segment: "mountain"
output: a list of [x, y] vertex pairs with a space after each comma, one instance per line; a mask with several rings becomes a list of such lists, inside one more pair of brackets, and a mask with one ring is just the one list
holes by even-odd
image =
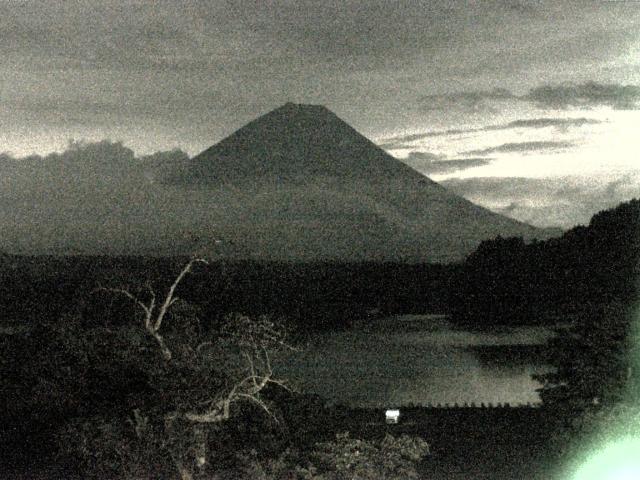
[[362, 260], [450, 262], [460, 260], [476, 248], [481, 241], [499, 236], [521, 236], [527, 240], [548, 238], [549, 232], [497, 214], [476, 205], [452, 193], [388, 154], [323, 106], [287, 103], [247, 124], [225, 139], [196, 156], [166, 181], [172, 186], [193, 191], [208, 192], [219, 206], [214, 223], [223, 243], [231, 244], [235, 256], [280, 260]]
[[211, 258], [293, 261], [363, 261], [448, 262], [462, 259], [483, 240], [501, 236], [521, 236], [527, 239], [547, 237], [549, 233], [480, 208], [438, 185], [386, 153], [322, 106], [287, 104], [260, 117], [192, 159], [178, 151], [138, 158], [119, 142], [78, 143], [62, 153], [16, 159], [0, 154], [0, 250], [13, 254], [92, 255], [189, 255], [199, 251]]

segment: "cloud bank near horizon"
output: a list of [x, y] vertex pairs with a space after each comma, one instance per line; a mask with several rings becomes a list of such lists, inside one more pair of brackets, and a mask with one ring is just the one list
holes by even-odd
[[[44, 225], [49, 235], [56, 236], [56, 222], [69, 222], [72, 218], [78, 230], [98, 234], [103, 229], [124, 229], [124, 225], [114, 223], [113, 213], [131, 211], [131, 223], [150, 226], [159, 236], [163, 227], [158, 221], [158, 213], [172, 203], [184, 211], [189, 211], [189, 202], [198, 201], [206, 203], [206, 192], [192, 192], [186, 197], [174, 187], [163, 184], [162, 179], [189, 160], [189, 156], [181, 150], [162, 151], [149, 155], [138, 155], [121, 143], [106, 140], [99, 142], [75, 142], [63, 152], [40, 156], [16, 157], [6, 153], [0, 153], [0, 188], [3, 208], [0, 223], [30, 222], [33, 226]], [[484, 207], [536, 226], [570, 228], [579, 223], [587, 223], [594, 213], [640, 195], [640, 171], [607, 181], [576, 176], [557, 178], [452, 178], [438, 182], [448, 189]], [[449, 158], [426, 152], [413, 152], [405, 162], [425, 174], [452, 172], [485, 165], [491, 162], [490, 158]], [[183, 219], [181, 228], [187, 229], [190, 219]]]
[[180, 150], [160, 152], [150, 155], [137, 156], [121, 143], [106, 140], [98, 142], [74, 142], [64, 152], [18, 158], [6, 153], [0, 154], [0, 225], [3, 229], [3, 246], [9, 246], [17, 252], [55, 253], [60, 252], [84, 253], [88, 251], [108, 253], [128, 250], [125, 246], [131, 246], [133, 251], [140, 250], [152, 240], [161, 245], [170, 238], [188, 231], [198, 222], [198, 213], [188, 206], [200, 202], [205, 205], [206, 198], [197, 192], [185, 194], [161, 183], [164, 173], [179, 167], [189, 157]]

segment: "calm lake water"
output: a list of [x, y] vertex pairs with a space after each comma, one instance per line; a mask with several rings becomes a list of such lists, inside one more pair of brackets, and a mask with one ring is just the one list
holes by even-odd
[[550, 370], [543, 360], [544, 345], [553, 335], [553, 329], [542, 327], [519, 327], [483, 332], [471, 332], [452, 328], [443, 316], [404, 316], [381, 319], [346, 331], [318, 334], [303, 350], [279, 359], [278, 374], [288, 379], [304, 392], [316, 393], [333, 402], [355, 406], [375, 407], [407, 404], [499, 403], [519, 404], [540, 402], [536, 389], [541, 386], [530, 375]]

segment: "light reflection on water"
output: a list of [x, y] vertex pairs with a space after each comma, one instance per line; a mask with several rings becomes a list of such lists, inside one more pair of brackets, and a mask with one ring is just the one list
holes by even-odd
[[497, 332], [474, 332], [454, 330], [440, 317], [426, 316], [420, 317], [413, 316], [387, 319], [347, 331], [318, 334], [302, 352], [290, 354], [279, 362], [279, 375], [289, 379], [303, 391], [316, 393], [329, 400], [354, 406], [372, 406], [419, 404], [509, 403], [515, 404], [540, 402], [536, 390], [541, 385], [530, 377], [549, 369], [536, 355], [514, 356], [514, 349], [502, 347], [517, 345], [523, 347], [544, 344], [553, 334], [551, 328], [535, 327], [516, 328]]

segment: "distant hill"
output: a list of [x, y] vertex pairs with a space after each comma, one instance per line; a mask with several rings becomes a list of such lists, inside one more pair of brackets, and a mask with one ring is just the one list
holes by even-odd
[[220, 142], [198, 155], [169, 177], [168, 183], [177, 187], [209, 192], [213, 201], [221, 205], [216, 214], [216, 231], [233, 244], [234, 255], [273, 260], [375, 260], [447, 262], [461, 260], [483, 241], [500, 235], [504, 237], [519, 236], [526, 240], [548, 238], [553, 232], [536, 228], [484, 209], [452, 193], [386, 153], [323, 106], [288, 103], [251, 122]]
[[483, 242], [461, 267], [460, 276], [451, 304], [455, 319], [468, 321], [477, 326], [498, 323], [538, 323], [590, 316], [602, 305], [616, 303], [632, 307], [638, 303], [640, 268], [640, 199], [633, 199], [614, 208], [595, 213], [588, 226], [575, 226], [560, 237], [528, 244], [516, 239], [499, 239]]

